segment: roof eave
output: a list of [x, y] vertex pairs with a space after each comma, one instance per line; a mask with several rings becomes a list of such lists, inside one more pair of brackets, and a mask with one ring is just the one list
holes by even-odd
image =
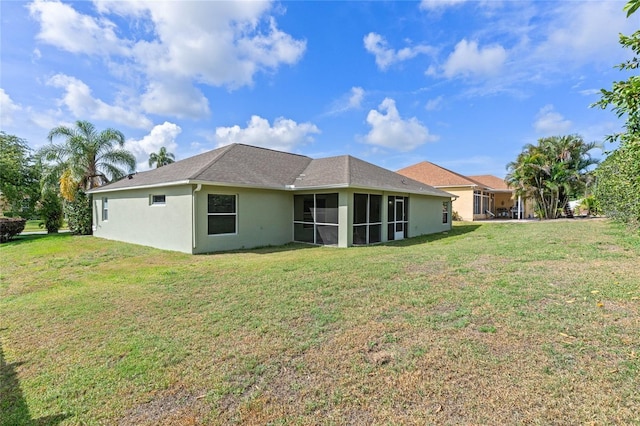
[[340, 189], [345, 189], [349, 188], [373, 191], [380, 191], [432, 196], [446, 198], [454, 198], [458, 197], [445, 191], [440, 194], [408, 188], [394, 188], [344, 184], [318, 185], [300, 187], [293, 185], [275, 186], [222, 182], [216, 182], [201, 180], [193, 180], [191, 179], [172, 182], [115, 188], [97, 188], [93, 189], [88, 193], [108, 193], [132, 190], [151, 189], [187, 185], [195, 185], [199, 184], [208, 186], [225, 187], [235, 187], [255, 189], [281, 190], [295, 192]]
[[94, 188], [86, 192], [89, 193], [105, 193], [123, 191], [129, 190], [144, 189], [148, 189], [161, 187], [174, 186], [178, 186], [193, 183], [188, 180], [180, 180], [182, 181], [168, 182], [158, 183], [154, 184], [138, 185], [115, 188], [103, 187]]
[[198, 184], [210, 186], [216, 186], [237, 187], [259, 189], [283, 190], [287, 189], [286, 186], [279, 186], [261, 185], [237, 183], [225, 182], [218, 182], [194, 179], [188, 179], [177, 181], [143, 185], [131, 186], [116, 188], [92, 189], [89, 193], [102, 193], [124, 191], [130, 190], [147, 189], [159, 188], [186, 185], [196, 185]]

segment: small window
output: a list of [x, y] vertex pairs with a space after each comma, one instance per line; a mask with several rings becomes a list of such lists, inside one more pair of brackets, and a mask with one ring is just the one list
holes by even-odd
[[208, 235], [235, 234], [236, 230], [237, 215], [236, 210], [236, 195], [208, 194]]
[[165, 205], [166, 203], [166, 196], [164, 195], [152, 195], [151, 198], [151, 204], [154, 205]]
[[448, 216], [449, 202], [443, 202], [442, 217], [442, 223], [448, 223]]
[[103, 197], [102, 200], [102, 221], [107, 221], [108, 219], [108, 199], [107, 197]]

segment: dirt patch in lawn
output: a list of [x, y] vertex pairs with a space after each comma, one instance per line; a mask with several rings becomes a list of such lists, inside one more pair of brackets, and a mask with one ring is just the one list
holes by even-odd
[[198, 419], [205, 411], [203, 402], [205, 395], [197, 395], [190, 391], [180, 387], [157, 394], [149, 401], [141, 404], [129, 410], [117, 423], [121, 426], [136, 425], [188, 426], [200, 424]]

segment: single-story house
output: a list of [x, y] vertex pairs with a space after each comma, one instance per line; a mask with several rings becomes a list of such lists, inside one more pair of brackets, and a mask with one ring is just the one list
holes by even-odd
[[152, 170], [134, 174], [116, 182], [92, 190], [94, 236], [188, 253], [201, 253], [284, 244], [292, 241], [341, 247], [377, 243], [451, 230], [451, 194], [348, 155], [317, 159], [295, 154], [241, 144], [232, 144]]
[[532, 217], [533, 212], [530, 204], [515, 196], [515, 191], [501, 178], [491, 175], [465, 176], [430, 162], [424, 161], [396, 171], [398, 173], [452, 194], [457, 197], [453, 202], [452, 208], [463, 220], [468, 221], [497, 218], [523, 218]]

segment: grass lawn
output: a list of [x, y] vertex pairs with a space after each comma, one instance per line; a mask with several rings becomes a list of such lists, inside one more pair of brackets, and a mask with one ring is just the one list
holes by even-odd
[[370, 247], [342, 249], [294, 245], [233, 253], [193, 256], [69, 234], [22, 236], [0, 247], [0, 425], [142, 424], [146, 425], [253, 424], [640, 424], [640, 239], [603, 219], [522, 223], [458, 223], [452, 232]]
[[[41, 220], [27, 220], [24, 231], [22, 232], [46, 232], [46, 228], [44, 227], [44, 222]], [[68, 226], [66, 222], [65, 222], [62, 227], [61, 226], [60, 230], [64, 230], [68, 229]], [[40, 224], [43, 224], [41, 228]]]

